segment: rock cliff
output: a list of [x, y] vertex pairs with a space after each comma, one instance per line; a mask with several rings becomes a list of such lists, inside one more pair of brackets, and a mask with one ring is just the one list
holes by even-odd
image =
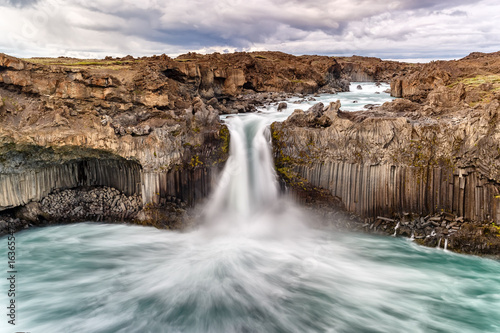
[[[396, 222], [411, 215], [425, 217], [425, 221], [412, 224], [415, 229], [411, 230], [405, 225], [407, 236], [417, 233], [424, 243], [435, 246], [439, 238], [450, 237], [449, 248], [477, 253], [499, 253], [500, 247], [499, 238], [477, 237], [470, 241], [466, 250], [462, 225], [481, 234], [492, 225], [500, 225], [500, 96], [498, 89], [500, 82], [496, 77], [499, 73], [500, 53], [485, 55], [470, 56], [460, 61], [432, 63], [427, 65], [417, 65], [422, 69], [411, 74], [398, 76], [391, 83], [393, 95], [405, 97], [369, 111], [343, 112], [339, 103], [332, 103], [328, 106], [316, 105], [306, 112], [298, 110], [285, 122], [272, 125], [277, 170], [288, 183], [301, 190], [310, 189], [313, 193], [315, 187], [329, 190], [331, 194], [343, 203], [346, 209], [365, 218], [371, 228], [381, 226], [381, 222], [388, 218], [395, 223], [390, 226], [393, 233]], [[429, 217], [445, 213], [454, 217], [443, 226], [433, 220], [427, 224]], [[470, 96], [483, 96], [480, 101]], [[429, 227], [433, 221], [440, 226]]]
[[[98, 187], [115, 189], [128, 196], [140, 196], [143, 207], [153, 208], [173, 204], [190, 205], [207, 196], [214, 177], [227, 159], [229, 143], [229, 133], [219, 120], [219, 114], [252, 111], [259, 105], [282, 97], [284, 93], [304, 94], [320, 91], [340, 91], [348, 89], [348, 77], [342, 73], [343, 67], [334, 58], [313, 56], [296, 57], [277, 52], [200, 55], [191, 53], [173, 59], [164, 55], [136, 59], [132, 57], [98, 60], [84, 60], [68, 58], [37, 58], [21, 60], [0, 53], [0, 211], [6, 211], [42, 200], [57, 191], [73, 189], [77, 191]], [[139, 218], [146, 219], [153, 214], [130, 214], [129, 219]], [[79, 211], [79, 216], [99, 216], [93, 212]], [[45, 219], [56, 218], [43, 214], [35, 215]], [[102, 211], [99, 219], [112, 216]]]
[[209, 194], [212, 176], [222, 167], [228, 153], [228, 130], [219, 123], [218, 112], [195, 94], [194, 88], [166, 77], [162, 72], [171, 59], [86, 62], [72, 59], [37, 59], [26, 61], [0, 54], [0, 203], [0, 211], [25, 205], [33, 201], [37, 202], [56, 190], [104, 186], [116, 189], [127, 195], [139, 196], [143, 205], [149, 204], [158, 205], [171, 201], [191, 204]]

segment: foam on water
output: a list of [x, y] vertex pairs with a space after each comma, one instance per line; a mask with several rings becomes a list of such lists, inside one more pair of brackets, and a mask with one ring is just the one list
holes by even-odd
[[[281, 234], [246, 232], [210, 233], [203, 228], [189, 233], [167, 232], [146, 227], [90, 223], [28, 230], [19, 233], [18, 324], [13, 331], [4, 318], [0, 323], [0, 331], [63, 332], [498, 332], [500, 328], [497, 313], [500, 302], [500, 264], [495, 261], [453, 254], [418, 246], [403, 239], [305, 229], [298, 233]], [[6, 279], [1, 279], [0, 287], [6, 291]], [[6, 305], [6, 294], [2, 293], [0, 300]], [[6, 257], [4, 246], [0, 254]]]

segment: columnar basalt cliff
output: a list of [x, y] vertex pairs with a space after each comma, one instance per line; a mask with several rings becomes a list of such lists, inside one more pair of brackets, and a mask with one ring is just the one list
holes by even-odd
[[[342, 201], [346, 209], [366, 218], [371, 228], [381, 226], [381, 222], [393, 221], [388, 231], [393, 232], [397, 221], [406, 221], [399, 231], [416, 236], [424, 243], [436, 246], [439, 238], [450, 237], [449, 248], [470, 252], [499, 254], [500, 245], [497, 228], [489, 228], [500, 224], [500, 127], [499, 123], [500, 103], [499, 54], [470, 56], [458, 62], [431, 63], [408, 75], [397, 77], [392, 81], [392, 95], [407, 97], [412, 99], [399, 99], [370, 111], [342, 112], [339, 102], [327, 106], [317, 105], [306, 112], [298, 110], [284, 123], [274, 123], [272, 127], [277, 170], [292, 186], [302, 188], [323, 188]], [[442, 223], [428, 218], [448, 213], [452, 218]], [[472, 70], [459, 70], [470, 66], [471, 57], [482, 61]], [[408, 228], [412, 213], [419, 222]], [[475, 236], [464, 241], [464, 230]], [[421, 223], [420, 217], [426, 217]]]
[[[156, 208], [169, 204], [190, 205], [207, 196], [214, 177], [227, 159], [229, 143], [229, 132], [219, 121], [218, 114], [254, 111], [257, 106], [283, 97], [285, 93], [312, 93], [320, 91], [342, 91], [348, 89], [348, 76], [342, 74], [342, 65], [333, 58], [312, 56], [296, 57], [277, 52], [205, 55], [189, 54], [172, 59], [164, 55], [137, 59], [130, 57], [88, 61], [61, 57], [56, 59], [40, 58], [23, 60], [1, 54], [0, 59], [0, 190], [0, 212], [42, 201], [47, 196], [58, 191], [72, 189], [79, 191], [94, 187], [108, 187], [118, 190], [125, 195], [140, 197], [145, 210], [142, 214], [129, 214], [128, 219], [147, 219]], [[99, 210], [101, 215], [79, 210], [79, 216], [97, 216], [102, 219], [109, 215]], [[50, 214], [27, 214], [35, 219], [39, 217], [50, 221]]]
[[[181, 84], [165, 76], [157, 67], [164, 68], [170, 59], [138, 62], [130, 60], [95, 63], [63, 59], [56, 65], [40, 64], [0, 55], [0, 117], [2, 124], [0, 131], [1, 164], [0, 169], [0, 211], [39, 201], [54, 191], [101, 186], [114, 188], [127, 195], [140, 196], [143, 204], [151, 208], [171, 202], [192, 204], [209, 193], [213, 175], [219, 170], [227, 157], [228, 131], [219, 121], [217, 111], [198, 97], [191, 86]], [[130, 215], [129, 220], [142, 216]], [[148, 219], [147, 214], [143, 214], [142, 219]]]

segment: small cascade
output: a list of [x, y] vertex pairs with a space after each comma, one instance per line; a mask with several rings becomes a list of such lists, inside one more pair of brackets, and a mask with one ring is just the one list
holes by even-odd
[[410, 240], [413, 241], [415, 240], [414, 231], [412, 231], [411, 235]]
[[439, 250], [441, 243], [441, 239], [442, 241], [441, 237], [438, 242], [438, 244], [436, 248], [438, 248]]
[[444, 247], [444, 251], [447, 251], [448, 239], [449, 238], [445, 238]]
[[394, 237], [398, 236], [397, 235], [397, 230], [398, 230], [400, 226], [400, 222], [398, 222], [395, 228], [393, 236]]

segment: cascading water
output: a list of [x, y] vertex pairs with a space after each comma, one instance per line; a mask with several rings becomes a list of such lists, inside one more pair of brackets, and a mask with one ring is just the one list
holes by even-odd
[[232, 214], [244, 219], [248, 218], [252, 213], [259, 212], [273, 204], [278, 198], [278, 186], [270, 149], [270, 139], [266, 132], [269, 121], [265, 118], [253, 115], [248, 115], [244, 117], [234, 117], [225, 119], [231, 133], [230, 155], [212, 199], [208, 204], [206, 213], [209, 220], [222, 214]]
[[201, 231], [212, 234], [228, 235], [232, 233], [251, 235], [257, 235], [261, 237], [283, 237], [306, 230], [302, 222], [311, 218], [305, 217], [303, 212], [291, 202], [279, 195], [279, 186], [271, 152], [269, 126], [275, 115], [263, 115], [247, 114], [249, 115], [227, 117], [225, 121], [230, 131], [231, 138], [230, 145], [230, 156], [223, 171], [215, 191], [206, 205], [202, 215], [203, 223]]
[[393, 237], [396, 237], [397, 235], [397, 230], [398, 230], [400, 226], [400, 222], [398, 221], [396, 226], [395, 227], [393, 235]]
[[[136, 226], [87, 223], [26, 230], [16, 234], [18, 282], [16, 296], [17, 326], [8, 325], [6, 316], [0, 322], [1, 332], [149, 332], [192, 332], [196, 333], [267, 332], [500, 332], [500, 325], [497, 314], [500, 303], [500, 262], [455, 254], [422, 247], [398, 238], [310, 229], [300, 223], [311, 218], [291, 203], [279, 197], [266, 132], [267, 124], [287, 115], [264, 111], [263, 115], [247, 115], [225, 119], [231, 131], [231, 154], [218, 186], [204, 212], [205, 225], [195, 230], [181, 233]], [[7, 278], [0, 280], [0, 305], [7, 307]], [[7, 245], [0, 247], [0, 257], [7, 258]]]

